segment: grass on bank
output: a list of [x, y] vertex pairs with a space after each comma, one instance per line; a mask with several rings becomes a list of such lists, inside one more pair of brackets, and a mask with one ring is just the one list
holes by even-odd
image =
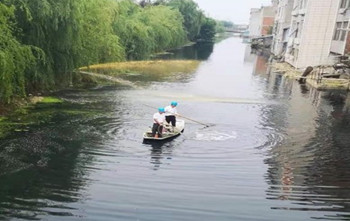
[[101, 64], [94, 65], [87, 67], [83, 67], [79, 69], [85, 71], [97, 72], [101, 72], [101, 70], [112, 71], [115, 75], [128, 73], [150, 75], [168, 75], [176, 73], [192, 73], [198, 68], [200, 61], [194, 60], [152, 60], [148, 61], [139, 61], [121, 62]]

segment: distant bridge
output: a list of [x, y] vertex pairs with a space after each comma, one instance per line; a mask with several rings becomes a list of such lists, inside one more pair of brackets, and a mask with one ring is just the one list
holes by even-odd
[[242, 29], [244, 28], [225, 28], [225, 32], [238, 33], [242, 34], [246, 31], [248, 30], [246, 28]]

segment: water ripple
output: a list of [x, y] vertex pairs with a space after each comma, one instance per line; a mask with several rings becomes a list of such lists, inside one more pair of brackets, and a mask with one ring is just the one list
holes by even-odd
[[229, 132], [211, 131], [197, 131], [195, 135], [195, 140], [206, 141], [220, 141], [233, 140], [237, 138], [237, 133], [234, 131]]

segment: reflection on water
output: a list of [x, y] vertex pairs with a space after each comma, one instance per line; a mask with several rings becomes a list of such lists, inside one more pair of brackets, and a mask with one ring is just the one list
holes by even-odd
[[[273, 125], [274, 130], [282, 131], [284, 135], [284, 140], [276, 145], [269, 147], [267, 157], [265, 161], [269, 166], [266, 178], [269, 185], [266, 198], [276, 200], [287, 200], [291, 202], [289, 206], [276, 204], [273, 209], [309, 211], [323, 211], [324, 217], [313, 213], [312, 218], [317, 218], [337, 220], [348, 218], [349, 209], [350, 159], [350, 152], [349, 148], [350, 140], [347, 135], [350, 128], [348, 122], [349, 117], [348, 108], [350, 104], [348, 94], [340, 92], [321, 92], [307, 86], [290, 81], [289, 85], [283, 85], [283, 93], [288, 102], [280, 107], [269, 107], [265, 112], [265, 124]], [[275, 82], [281, 82], [281, 76], [274, 75]], [[272, 94], [277, 90], [279, 83], [272, 88]]]
[[191, 59], [200, 60], [207, 60], [213, 51], [214, 45], [215, 44], [208, 42], [209, 43], [202, 42], [204, 43], [199, 43], [187, 46], [183, 48], [173, 50], [169, 51], [169, 53], [156, 56], [155, 59], [160, 59], [158, 58], [167, 59], [186, 59], [193, 60]]
[[[207, 58], [190, 78], [154, 81], [145, 89], [131, 89], [115, 87], [94, 88], [86, 91], [66, 91], [59, 95], [73, 106], [88, 110], [99, 110], [92, 114], [73, 116], [60, 114], [60, 109], [51, 123], [30, 128], [19, 136], [15, 133], [0, 142], [0, 157], [4, 153], [9, 154], [20, 164], [26, 165], [25, 169], [9, 172], [0, 177], [0, 220], [150, 220], [154, 221], [173, 220], [277, 220], [350, 220], [350, 97], [347, 93], [334, 91], [319, 91], [273, 72], [266, 63], [268, 59], [251, 52], [249, 46], [242, 44], [240, 38], [229, 38], [215, 45], [207, 55], [197, 50], [198, 54], [184, 50], [176, 56], [184, 58], [188, 55]], [[164, 106], [175, 99], [179, 102], [178, 111], [185, 116], [211, 125], [207, 128], [187, 120], [184, 134], [169, 142], [148, 144], [142, 144], [142, 134], [152, 123], [152, 116], [157, 107]], [[11, 152], [13, 147], [22, 147], [26, 152], [33, 147], [35, 151], [27, 156]]]
[[150, 161], [154, 166], [153, 170], [158, 170], [165, 161], [170, 161], [172, 158], [172, 151], [173, 147], [169, 146], [166, 144], [154, 144], [152, 145], [151, 154], [151, 161]]

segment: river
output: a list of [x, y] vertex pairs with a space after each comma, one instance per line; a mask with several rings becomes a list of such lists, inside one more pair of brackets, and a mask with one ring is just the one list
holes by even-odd
[[[342, 92], [321, 92], [271, 71], [265, 57], [251, 53], [250, 47], [239, 38], [231, 37], [212, 45], [192, 46], [176, 51], [167, 57], [198, 59], [202, 61], [195, 73], [165, 80], [151, 82], [141, 89], [111, 87], [98, 87], [87, 90], [69, 90], [61, 93], [60, 97], [79, 110], [96, 110], [95, 114], [74, 116], [58, 114], [50, 123], [33, 127], [28, 130], [11, 135], [0, 141], [1, 149], [19, 147], [30, 153], [52, 146], [61, 151], [45, 156], [45, 163], [6, 173], [0, 177], [0, 220], [138, 220], [142, 221], [187, 220], [267, 220], [350, 220], [350, 96]], [[172, 141], [161, 145], [142, 144], [142, 133], [152, 124], [152, 116], [157, 108], [165, 105], [174, 100], [179, 103], [178, 110], [182, 115], [210, 125], [210, 128], [187, 120], [184, 133]], [[23, 156], [19, 153], [21, 159], [13, 162], [29, 163], [38, 155]]]

